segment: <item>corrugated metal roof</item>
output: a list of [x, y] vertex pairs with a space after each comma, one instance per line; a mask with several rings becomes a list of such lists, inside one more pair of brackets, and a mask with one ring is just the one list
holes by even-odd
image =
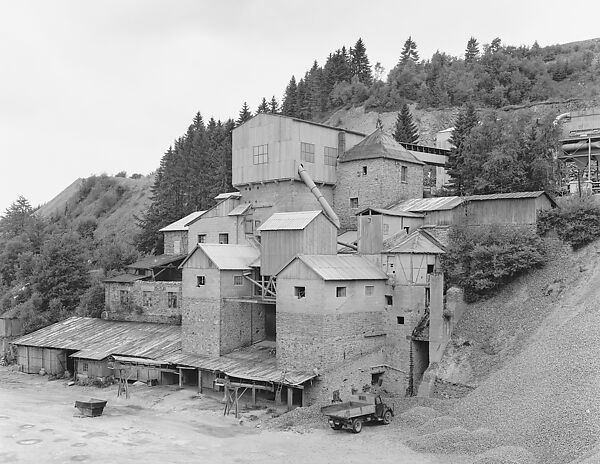
[[378, 208], [366, 208], [355, 215], [365, 215], [365, 213], [372, 211], [384, 215], [403, 217], [422, 218], [425, 216], [423, 214], [415, 213], [407, 211], [388, 209]]
[[258, 229], [260, 231], [285, 230], [302, 230], [323, 211], [299, 211], [297, 212], [289, 212], [275, 213], [264, 222]]
[[172, 325], [135, 322], [129, 322], [109, 321], [95, 318], [73, 317], [64, 321], [57, 323], [16, 339], [13, 343], [19, 345], [72, 350], [77, 350], [76, 357], [98, 360], [103, 359], [110, 355], [132, 356], [156, 359], [181, 350], [181, 327]]
[[445, 250], [441, 244], [434, 238], [420, 230], [417, 230], [408, 235], [400, 233], [384, 241], [383, 248], [383, 253], [416, 254], [441, 254], [445, 253]]
[[536, 198], [542, 195], [546, 195], [553, 204], [554, 201], [546, 192], [542, 191], [532, 191], [530, 192], [521, 192], [499, 193], [495, 194], [475, 195], [468, 196], [464, 197], [465, 200], [470, 201], [498, 200], [503, 199], [509, 199], [532, 198]]
[[[130, 356], [121, 356], [115, 355], [111, 357], [116, 361], [120, 363], [127, 363], [148, 365], [153, 366], [157, 366], [161, 365], [168, 364], [168, 362], [162, 361], [157, 361], [145, 358], [136, 357]], [[74, 357], [79, 357], [77, 352], [70, 356]]]
[[381, 130], [382, 129], [378, 129], [339, 157], [339, 163], [358, 160], [378, 158], [387, 158], [406, 162], [419, 165], [424, 165], [424, 163], [418, 159], [392, 137]]
[[150, 256], [131, 264], [126, 266], [127, 268], [138, 269], [152, 269], [158, 267], [162, 267], [178, 261], [183, 259], [187, 256], [184, 254], [177, 255], [166, 255]]
[[127, 283], [131, 283], [145, 278], [148, 276], [143, 276], [131, 274], [122, 274], [120, 275], [108, 278], [103, 280], [104, 282]]
[[388, 208], [397, 211], [422, 212], [430, 211], [451, 210], [462, 203], [465, 197], [451, 196], [449, 197], [419, 198], [406, 200], [398, 203]]
[[224, 200], [230, 198], [241, 198], [241, 193], [236, 191], [237, 192], [230, 192], [222, 193], [218, 195], [213, 199], [217, 200]]
[[276, 358], [274, 352], [275, 342], [263, 341], [245, 348], [241, 348], [223, 356], [217, 357], [208, 357], [179, 352], [168, 356], [168, 360], [173, 363], [222, 373], [232, 377], [250, 380], [277, 383], [282, 383], [288, 385], [299, 385], [315, 377], [315, 374], [299, 371], [286, 371], [284, 376], [282, 370], [277, 367]]
[[248, 203], [244, 203], [246, 204], [241, 204], [236, 207], [228, 213], [228, 216], [238, 216], [243, 215], [250, 209], [252, 205]]
[[256, 248], [249, 245], [227, 244], [218, 244], [202, 243], [197, 245], [190, 255], [181, 263], [180, 267], [183, 267], [190, 257], [200, 249], [215, 265], [219, 270], [250, 270], [252, 265], [260, 256], [260, 251]]
[[292, 260], [299, 259], [316, 273], [324, 280], [386, 280], [388, 277], [383, 271], [362, 256], [346, 254], [340, 255], [299, 255]]
[[194, 221], [204, 214], [207, 211], [196, 211], [174, 222], [159, 230], [159, 232], [179, 231], [183, 231], [188, 230], [188, 224]]

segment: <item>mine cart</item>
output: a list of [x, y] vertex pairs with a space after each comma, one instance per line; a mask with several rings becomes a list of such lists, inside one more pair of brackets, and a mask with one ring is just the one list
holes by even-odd
[[379, 395], [368, 393], [361, 393], [363, 394], [351, 395], [350, 401], [334, 403], [330, 405], [321, 408], [321, 412], [328, 417], [329, 425], [335, 430], [339, 430], [343, 428], [349, 429], [356, 433], [360, 433], [363, 422], [367, 422], [376, 421], [385, 424], [389, 424], [392, 420], [394, 414], [392, 409], [384, 403]]
[[106, 406], [107, 401], [99, 399], [91, 398], [92, 399], [81, 401], [75, 401], [75, 407], [85, 416], [94, 417], [102, 415], [104, 407]]

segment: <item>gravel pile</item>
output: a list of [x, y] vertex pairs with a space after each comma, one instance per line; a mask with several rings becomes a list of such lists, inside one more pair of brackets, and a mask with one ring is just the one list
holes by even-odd
[[411, 448], [416, 451], [428, 453], [446, 453], [469, 454], [478, 454], [498, 446], [499, 441], [495, 433], [488, 429], [479, 429], [471, 431], [463, 427], [457, 427], [412, 438], [407, 441], [407, 445]]
[[420, 427], [432, 419], [440, 416], [440, 412], [430, 407], [422, 406], [416, 406], [403, 413], [398, 416], [398, 421], [402, 424], [414, 428]]
[[498, 447], [477, 455], [475, 461], [474, 459], [473, 464], [536, 464], [538, 462], [531, 452], [521, 447], [509, 446], [504, 446], [502, 447]]
[[438, 416], [440, 417], [435, 417], [429, 420], [415, 430], [421, 435], [424, 435], [439, 432], [445, 430], [463, 426], [464, 422], [455, 417], [451, 416]]
[[[593, 245], [565, 256], [516, 284], [502, 294], [502, 298], [494, 298], [477, 306], [478, 314], [474, 314], [471, 307], [456, 335], [471, 339], [476, 347], [471, 361], [480, 386], [469, 395], [458, 401], [451, 414], [470, 424], [480, 424], [496, 431], [503, 443], [525, 447], [534, 453], [540, 462], [551, 464], [571, 463], [597, 446], [600, 436], [600, 257]], [[552, 292], [548, 291], [548, 285], [554, 285]]]

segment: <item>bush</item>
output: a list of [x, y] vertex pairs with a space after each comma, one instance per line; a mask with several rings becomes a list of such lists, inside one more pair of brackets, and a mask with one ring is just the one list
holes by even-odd
[[139, 173], [134, 173], [129, 177], [132, 179], [139, 179], [143, 177], [143, 175]]
[[484, 298], [519, 275], [531, 269], [543, 265], [545, 261], [545, 247], [542, 239], [531, 230], [522, 228], [501, 228], [496, 226], [484, 227], [455, 226], [451, 229], [449, 237], [449, 245], [446, 253], [442, 258], [442, 263], [448, 284], [461, 286], [464, 291], [466, 301], [471, 302]]
[[117, 177], [126, 178], [127, 176], [127, 172], [125, 171], [121, 171], [116, 174], [115, 173], [115, 177]]
[[600, 234], [600, 208], [592, 196], [587, 196], [579, 197], [577, 196], [563, 198], [560, 203], [560, 207], [544, 211], [538, 212], [538, 232], [542, 235], [552, 230], [555, 230], [560, 239], [570, 244], [573, 249], [577, 249], [594, 241]]

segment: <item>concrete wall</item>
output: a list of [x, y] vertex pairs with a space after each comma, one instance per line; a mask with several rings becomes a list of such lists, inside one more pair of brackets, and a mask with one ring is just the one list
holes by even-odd
[[[423, 198], [423, 166], [382, 158], [375, 159], [361, 160], [339, 163], [337, 173], [337, 182], [334, 194], [334, 208], [340, 219], [343, 229], [357, 229], [356, 213], [368, 207], [374, 207], [383, 208], [394, 202], [410, 198]], [[401, 174], [402, 166], [407, 166], [407, 182], [401, 182]], [[359, 198], [357, 207], [351, 207], [350, 198]], [[363, 175], [363, 166], [367, 166], [367, 174]]]
[[[187, 254], [189, 250], [188, 249], [188, 231], [170, 231], [168, 232], [163, 232], [164, 238], [164, 254], [169, 255]], [[179, 251], [176, 249], [175, 242], [179, 242]]]
[[[133, 283], [122, 283], [106, 282], [105, 287], [105, 318], [109, 320], [179, 324], [181, 324], [181, 310], [183, 298], [182, 289], [182, 282], [158, 281], [152, 282], [138, 281]], [[168, 297], [169, 292], [177, 294], [177, 306], [169, 308]], [[121, 304], [120, 297], [122, 290], [129, 292], [129, 304], [125, 305]]]

